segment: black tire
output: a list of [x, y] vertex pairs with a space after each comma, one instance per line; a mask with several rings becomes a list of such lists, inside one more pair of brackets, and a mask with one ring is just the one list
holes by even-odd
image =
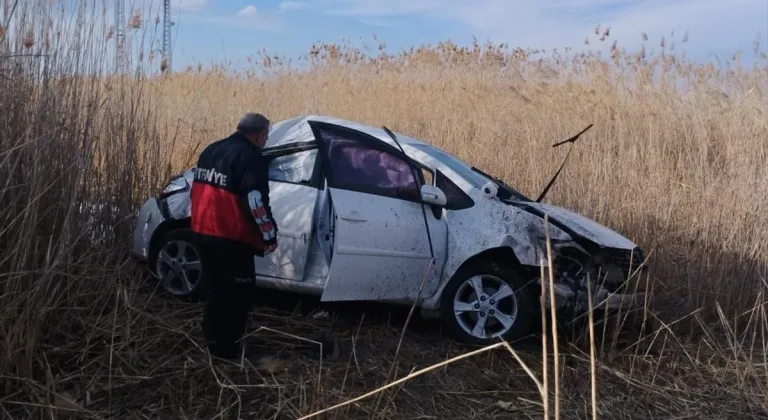
[[[455, 274], [443, 291], [441, 298], [441, 317], [450, 332], [458, 341], [469, 344], [486, 345], [498, 342], [500, 338], [506, 341], [516, 341], [528, 335], [536, 318], [536, 303], [537, 295], [534, 291], [536, 285], [535, 281], [528, 281], [513, 267], [497, 262], [479, 260], [468, 264], [460, 268]], [[494, 281], [499, 280], [513, 289], [517, 311], [512, 326], [504, 333], [499, 336], [484, 338], [475, 337], [466, 331], [462, 326], [454, 313], [454, 299], [457, 293], [465, 282], [475, 276], [492, 276]], [[497, 322], [494, 318], [493, 322]]]
[[[153, 246], [150, 250], [149, 267], [151, 271], [155, 274], [157, 281], [156, 285], [164, 292], [175, 298], [187, 301], [200, 301], [206, 297], [209, 282], [208, 279], [209, 274], [205, 271], [205, 264], [202, 257], [202, 250], [196, 236], [192, 230], [188, 228], [178, 228], [166, 232]], [[160, 250], [171, 242], [183, 242], [190, 248], [188, 252], [193, 252], [199, 259], [201, 268], [190, 292], [184, 293], [173, 292], [165, 287], [159, 279], [160, 274], [158, 271], [158, 258]]]

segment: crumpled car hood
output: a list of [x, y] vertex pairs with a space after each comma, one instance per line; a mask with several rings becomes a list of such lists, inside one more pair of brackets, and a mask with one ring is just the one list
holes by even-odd
[[512, 201], [507, 201], [507, 203], [528, 211], [533, 210], [534, 213], [548, 214], [551, 220], [558, 222], [579, 235], [600, 246], [614, 248], [630, 250], [634, 249], [637, 245], [625, 237], [611, 229], [592, 220], [584, 216], [564, 208], [548, 204], [532, 202]]

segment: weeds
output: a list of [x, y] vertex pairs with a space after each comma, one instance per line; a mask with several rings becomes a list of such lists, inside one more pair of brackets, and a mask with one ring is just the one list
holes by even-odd
[[[356, 417], [404, 418], [637, 417], [760, 418], [768, 413], [768, 350], [765, 296], [768, 217], [763, 205], [768, 183], [768, 59], [756, 45], [757, 65], [743, 68], [735, 58], [720, 66], [692, 63], [670, 52], [674, 39], [652, 42], [635, 54], [614, 44], [608, 59], [592, 54], [551, 54], [491, 44], [462, 47], [447, 42], [390, 55], [384, 46], [357, 48], [350, 45], [313, 45], [303, 59], [304, 70], [278, 55], [260, 54], [249, 69], [235, 72], [220, 65], [167, 74], [157, 50], [157, 23], [148, 12], [131, 12], [122, 74], [114, 71], [114, 29], [104, 22], [99, 1], [84, 1], [67, 14], [58, 1], [10, 2], [0, 16], [0, 254], [0, 413], [9, 418], [46, 418], [75, 412], [84, 418], [195, 418], [237, 414], [239, 418]], [[589, 123], [593, 123], [548, 198], [627, 234], [653, 254], [645, 287], [652, 292], [638, 328], [617, 332], [622, 319], [597, 324], [598, 314], [589, 314], [588, 342], [546, 340], [540, 345], [498, 345], [473, 352], [441, 338], [432, 325], [413, 320], [405, 333], [381, 320], [365, 324], [358, 314], [333, 320], [333, 334], [341, 338], [342, 361], [312, 360], [292, 350], [299, 337], [328, 326], [290, 311], [261, 307], [252, 321], [267, 354], [282, 358], [214, 365], [197, 342], [200, 307], [155, 296], [142, 269], [129, 260], [135, 208], [171, 174], [189, 165], [201, 145], [228, 134], [242, 113], [256, 110], [276, 121], [300, 113], [322, 113], [381, 125], [432, 142], [534, 196], [556, 169], [562, 156], [548, 147]], [[610, 42], [610, 30], [597, 28], [592, 42]], [[388, 398], [357, 398], [387, 392]]]

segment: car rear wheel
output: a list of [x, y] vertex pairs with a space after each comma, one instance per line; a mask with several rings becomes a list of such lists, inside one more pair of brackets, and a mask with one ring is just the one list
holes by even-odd
[[530, 332], [535, 306], [533, 302], [535, 296], [529, 283], [516, 270], [503, 264], [487, 261], [478, 261], [461, 268], [454, 276], [443, 292], [441, 304], [442, 319], [452, 331], [453, 335], [460, 341], [473, 344], [487, 345], [502, 340], [513, 341], [522, 338]]
[[152, 259], [154, 272], [159, 280], [159, 286], [166, 292], [177, 298], [188, 300], [198, 300], [204, 296], [206, 289], [207, 283], [199, 245], [191, 229], [176, 229], [166, 233], [158, 242], [154, 250]]

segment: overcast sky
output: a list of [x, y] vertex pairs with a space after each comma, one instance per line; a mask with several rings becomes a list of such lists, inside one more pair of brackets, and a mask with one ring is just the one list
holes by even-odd
[[[600, 43], [594, 33], [595, 27], [610, 28], [610, 40], [617, 40], [619, 45], [629, 49], [637, 49], [644, 43], [640, 33], [647, 33], [646, 49], [658, 51], [661, 37], [665, 36], [669, 48], [673, 32], [677, 50], [684, 46], [689, 57], [702, 61], [727, 58], [740, 49], [745, 63], [754, 60], [753, 45], [756, 38], [760, 38], [762, 51], [768, 51], [768, 0], [530, 0], [525, 2], [510, 0], [181, 0], [172, 0], [174, 68], [180, 69], [185, 65], [230, 59], [235, 65], [262, 49], [292, 57], [307, 52], [313, 42], [337, 42], [345, 38], [354, 43], [365, 41], [374, 46], [373, 33], [393, 51], [424, 43], [434, 43], [449, 39], [464, 45], [471, 43], [473, 34], [480, 41], [508, 42], [511, 47], [591, 49], [610, 47], [610, 42]], [[158, 15], [163, 0], [125, 0], [127, 17], [131, 8], [138, 7], [152, 16]], [[683, 45], [682, 40], [687, 31], [689, 41]], [[589, 37], [591, 45], [584, 45], [584, 37]]]

